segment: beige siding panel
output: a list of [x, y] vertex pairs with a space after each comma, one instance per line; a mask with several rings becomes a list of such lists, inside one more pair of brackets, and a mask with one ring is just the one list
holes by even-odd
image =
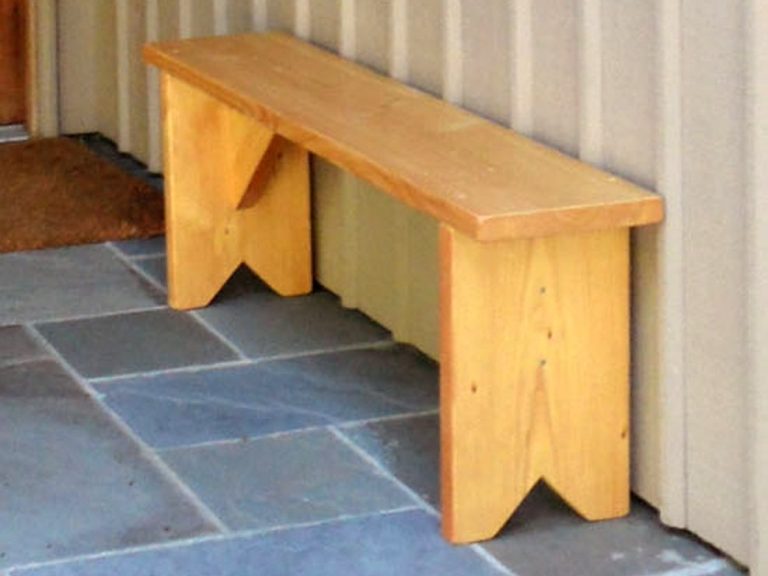
[[436, 360], [439, 356], [439, 282], [438, 227], [436, 221], [420, 213], [412, 212], [408, 219], [408, 255], [406, 275], [407, 287], [404, 318], [400, 320], [403, 324], [402, 338], [406, 341], [413, 344]]
[[[114, 30], [114, 2], [83, 2], [79, 0], [60, 0], [58, 5], [59, 67], [67, 73], [59, 75], [59, 107], [61, 131], [66, 134], [95, 131], [100, 129], [100, 113], [112, 111], [115, 124], [117, 120], [115, 94], [114, 85], [115, 79], [106, 66], [102, 66], [101, 51], [106, 50], [106, 56], [112, 55], [111, 64], [114, 72], [114, 35], [107, 36], [110, 30]], [[106, 28], [106, 35], [102, 32]], [[110, 101], [108, 107], [107, 96]]]
[[[312, 185], [314, 220], [314, 242], [315, 272], [318, 282], [341, 297], [342, 304], [349, 307], [358, 306], [356, 269], [357, 257], [357, 238], [355, 225], [358, 200], [352, 177], [326, 162], [315, 158], [312, 165]], [[356, 46], [356, 0], [345, 0], [340, 3], [339, 26], [339, 50], [345, 57], [354, 59]]]
[[338, 52], [341, 30], [340, 0], [313, 0], [310, 6], [310, 40], [315, 43]]
[[385, 326], [398, 327], [398, 297], [403, 297], [398, 291], [400, 279], [397, 273], [398, 260], [405, 238], [398, 234], [400, 228], [394, 224], [399, 216], [398, 211], [401, 207], [397, 201], [363, 181], [355, 179], [354, 190], [358, 197], [357, 221], [353, 224], [357, 238], [357, 258], [355, 275], [357, 279], [358, 305], [368, 315]]
[[223, 0], [226, 7], [226, 16], [227, 20], [226, 33], [233, 34], [245, 33], [254, 29], [254, 20], [253, 9], [254, 5], [252, 0]]
[[435, 95], [440, 95], [442, 91], [443, 51], [443, 16], [441, 0], [411, 0], [407, 5], [407, 27], [406, 34], [408, 49], [408, 73], [409, 83]]
[[683, 6], [683, 102], [683, 156], [684, 160], [686, 253], [687, 363], [687, 408], [688, 520], [689, 526], [704, 538], [714, 542], [739, 559], [746, 560], [748, 552], [746, 485], [747, 481], [746, 392], [746, 314], [744, 288], [745, 270], [744, 155], [744, 24], [741, 10], [734, 9], [735, 3], [718, 0], [703, 0]]
[[344, 198], [342, 191], [345, 185], [345, 174], [334, 166], [320, 159], [313, 158], [311, 167], [312, 183], [314, 270], [317, 281], [331, 291], [341, 295], [345, 289], [346, 250], [344, 228], [345, 223]]
[[192, 0], [191, 5], [191, 37], [212, 35], [216, 33], [215, 26], [215, 17], [214, 0]]
[[474, 112], [508, 126], [510, 116], [511, 60], [514, 56], [512, 50], [513, 46], [510, 35], [510, 4], [508, 0], [488, 0], [484, 2], [462, 3], [461, 22], [463, 58], [463, 105]]
[[120, 120], [118, 138], [118, 145], [122, 151], [128, 152], [145, 163], [149, 158], [147, 78], [146, 69], [141, 58], [141, 47], [146, 41], [146, 2], [142, 0], [121, 0], [125, 5], [118, 11], [117, 26], [118, 52], [118, 115]]
[[386, 0], [359, 0], [355, 3], [356, 21], [356, 60], [378, 71], [386, 74], [389, 70], [390, 32], [390, 2]]
[[[341, 295], [345, 301], [345, 273], [349, 274], [356, 264], [345, 257], [349, 250], [345, 240], [352, 236], [354, 229], [350, 226], [345, 226], [345, 202], [349, 202], [349, 195], [354, 194], [355, 190], [349, 190], [350, 177], [331, 164], [319, 158], [313, 158], [311, 171], [314, 214], [314, 228], [315, 274], [318, 282], [330, 290]], [[310, 4], [310, 40], [324, 47], [337, 51], [341, 40], [341, 0], [316, 0]], [[350, 304], [348, 296], [344, 304]]]
[[293, 32], [294, 28], [295, 12], [295, 5], [293, 0], [267, 0], [267, 20], [269, 28]]
[[99, 4], [98, 21], [102, 23], [96, 33], [100, 50], [95, 55], [94, 68], [98, 91], [96, 105], [96, 112], [98, 119], [98, 130], [111, 140], [117, 142], [119, 137], [118, 102], [116, 96], [118, 92], [118, 70], [115, 64], [117, 56], [117, 36], [116, 7], [115, 2], [104, 2]]
[[650, 188], [655, 188], [656, 160], [656, 65], [656, 13], [653, 3], [641, 2], [604, 2], [602, 22], [603, 28], [603, 75], [602, 79], [603, 97], [602, 120], [603, 146], [603, 167], [619, 173], [633, 181]]
[[532, 23], [533, 5], [533, 0], [513, 0], [512, 4], [510, 32], [512, 39], [512, 50], [514, 57], [510, 58], [511, 72], [511, 99], [510, 126], [519, 133], [529, 136], [532, 134], [533, 116], [533, 27]]
[[36, 0], [30, 4], [32, 19], [32, 36], [34, 40], [34, 61], [31, 68], [32, 78], [31, 90], [28, 97], [32, 100], [29, 107], [30, 114], [27, 127], [32, 137], [51, 137], [59, 134], [58, 58], [57, 4], [55, 0]]
[[578, 127], [579, 109], [579, 88], [578, 81], [579, 59], [578, 33], [579, 28], [577, 0], [538, 0], [532, 3], [533, 53], [533, 137], [574, 156], [578, 155], [579, 135]]
[[[151, 67], [147, 67], [148, 129], [148, 157], [147, 164], [149, 169], [158, 173], [162, 171], [162, 151], [160, 89], [159, 74], [157, 70]], [[147, 5], [147, 41], [177, 39], [180, 35], [179, 0], [148, 0]]]
[[[654, 188], [656, 176], [656, 108], [655, 103], [656, 81], [656, 14], [653, 4], [604, 2], [602, 8], [602, 142], [603, 166], [647, 187]], [[650, 228], [636, 230], [633, 234], [633, 283], [632, 298], [633, 314], [632, 383], [633, 429], [632, 442], [633, 488], [641, 497], [655, 505], [660, 505], [660, 431], [659, 352], [658, 347], [659, 319], [658, 315], [659, 297], [658, 230]]]
[[768, 356], [765, 352], [765, 344], [768, 340], [768, 220], [768, 129], [768, 5], [762, 0], [751, 0], [746, 4], [747, 42], [747, 71], [748, 75], [747, 98], [747, 175], [750, 263], [749, 291], [750, 335], [750, 388], [749, 399], [752, 406], [750, 419], [751, 473], [750, 497], [751, 513], [747, 520], [752, 527], [750, 542], [751, 547], [750, 564], [753, 574], [768, 574], [768, 490], [768, 441], [768, 391]]
[[579, 62], [578, 81], [579, 85], [578, 104], [579, 119], [578, 128], [579, 137], [578, 156], [583, 161], [598, 166], [602, 166], [603, 156], [603, 123], [602, 119], [603, 103], [602, 73], [604, 56], [603, 51], [602, 0], [582, 0], [579, 4], [579, 27], [578, 46]]
[[657, 48], [658, 120], [657, 189], [665, 198], [665, 223], [659, 228], [660, 244], [659, 252], [661, 296], [659, 304], [659, 316], [663, 319], [660, 340], [660, 392], [662, 409], [659, 421], [663, 447], [659, 464], [664, 476], [660, 482], [661, 514], [662, 521], [676, 527], [685, 527], [687, 512], [686, 428], [686, 379], [685, 348], [686, 328], [683, 213], [684, 204], [682, 180], [682, 89], [681, 8], [679, 0], [658, 0], [656, 4], [658, 40]]

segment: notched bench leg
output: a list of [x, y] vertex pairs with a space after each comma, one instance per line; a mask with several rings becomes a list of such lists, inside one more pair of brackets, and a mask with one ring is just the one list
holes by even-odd
[[443, 532], [453, 542], [470, 542], [494, 537], [538, 480], [544, 480], [584, 517], [593, 521], [626, 515], [629, 505], [628, 414], [629, 410], [628, 231], [624, 229], [565, 236], [486, 243], [480, 243], [444, 226], [441, 230], [441, 416]]
[[256, 121], [180, 80], [166, 74], [162, 79], [164, 110], [164, 136], [169, 304], [178, 310], [206, 306], [239, 265], [244, 262], [279, 294], [287, 296], [308, 293], [312, 286], [308, 160], [307, 151], [284, 140]]

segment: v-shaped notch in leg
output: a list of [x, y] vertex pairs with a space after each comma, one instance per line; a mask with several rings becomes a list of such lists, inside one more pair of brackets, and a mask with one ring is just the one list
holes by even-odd
[[167, 74], [163, 79], [165, 110], [164, 135], [166, 163], [166, 206], [169, 304], [174, 308], [187, 309], [205, 306], [212, 300], [237, 266], [244, 262], [281, 296], [304, 294], [311, 290], [312, 280], [308, 155], [305, 150], [284, 140], [255, 119], [214, 99], [202, 91]]

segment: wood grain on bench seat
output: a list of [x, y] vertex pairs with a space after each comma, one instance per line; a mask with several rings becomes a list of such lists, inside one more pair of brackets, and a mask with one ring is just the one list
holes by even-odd
[[411, 206], [481, 241], [648, 224], [659, 220], [662, 214], [662, 199], [634, 185], [572, 159], [470, 113], [350, 63], [287, 35], [270, 34], [205, 38], [148, 45], [144, 52], [146, 60], [255, 119], [282, 136], [371, 182]]
[[585, 518], [596, 520], [626, 515], [629, 505], [629, 228], [661, 220], [663, 204], [657, 195], [518, 135], [509, 130], [291, 37], [268, 34], [184, 40], [146, 46], [145, 59], [162, 70], [168, 251], [169, 302], [174, 308], [187, 309], [207, 305], [237, 266], [244, 262], [281, 295], [297, 295], [311, 291], [312, 281], [308, 152], [314, 153], [362, 177], [403, 202], [436, 218], [440, 224], [441, 487], [444, 535], [455, 543], [493, 537], [537, 482], [545, 481]]

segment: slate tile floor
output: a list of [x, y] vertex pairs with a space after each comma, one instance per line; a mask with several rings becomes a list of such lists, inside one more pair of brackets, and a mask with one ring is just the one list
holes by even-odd
[[411, 348], [392, 343], [387, 332], [358, 313], [342, 309], [333, 296], [321, 290], [306, 298], [279, 300], [249, 274], [240, 271], [209, 310], [192, 313], [175, 313], [164, 306], [163, 244], [156, 239], [0, 256], [0, 576], [123, 575], [440, 575], [668, 575], [680, 576], [741, 574], [736, 567], [688, 534], [663, 529], [652, 509], [637, 501], [629, 518], [597, 524], [583, 523], [546, 490], [536, 489], [497, 539], [481, 546], [452, 547], [439, 537], [438, 488], [437, 366]]

